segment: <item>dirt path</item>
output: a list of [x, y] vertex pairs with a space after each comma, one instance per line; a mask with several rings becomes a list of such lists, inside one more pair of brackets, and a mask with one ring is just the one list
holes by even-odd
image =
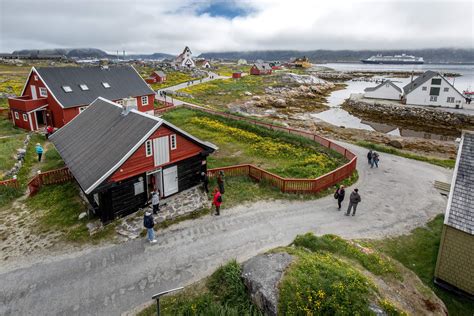
[[[0, 314], [26, 314], [34, 310], [37, 315], [56, 314], [84, 314], [117, 315], [149, 300], [153, 294], [169, 288], [187, 285], [208, 275], [221, 264], [232, 258], [243, 260], [274, 247], [288, 244], [299, 234], [311, 231], [317, 234], [333, 233], [348, 238], [373, 238], [406, 233], [415, 227], [422, 225], [445, 209], [446, 199], [433, 188], [433, 180], [450, 181], [452, 171], [424, 163], [381, 153], [380, 169], [370, 169], [364, 158], [366, 149], [344, 143], [360, 157], [358, 164], [360, 179], [357, 184], [363, 200], [355, 217], [347, 217], [337, 210], [335, 200], [330, 196], [317, 200], [300, 202], [272, 201], [243, 205], [224, 211], [221, 217], [206, 217], [182, 223], [157, 233], [158, 243], [152, 246], [142, 239], [118, 245], [104, 246], [73, 253], [42, 258], [35, 258], [34, 262], [18, 262], [0, 267], [0, 277], [2, 284], [0, 295], [4, 300], [0, 307]], [[347, 208], [347, 198], [343, 205]]]

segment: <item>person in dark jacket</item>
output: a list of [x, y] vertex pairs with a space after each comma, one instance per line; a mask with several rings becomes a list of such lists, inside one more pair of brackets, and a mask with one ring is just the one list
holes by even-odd
[[380, 155], [376, 152], [374, 152], [372, 156], [372, 169], [375, 163], [376, 168], [378, 168], [379, 156]]
[[361, 198], [358, 192], [358, 190], [356, 187], [352, 193], [351, 192], [349, 204], [347, 211], [345, 215], [347, 216], [351, 215], [350, 214], [352, 208], [353, 210], [352, 216], [355, 216], [357, 205], [361, 202]]
[[151, 243], [156, 243], [157, 241], [155, 238], [155, 234], [153, 229], [154, 225], [154, 221], [152, 213], [150, 211], [146, 211], [144, 215], [144, 226], [147, 230], [148, 241]]
[[373, 154], [372, 150], [369, 150], [368, 155], [367, 153], [368, 164], [372, 166], [373, 165], [372, 162]]
[[203, 183], [204, 189], [206, 193], [209, 193], [209, 187], [208, 189], [209, 179], [206, 173], [207, 172], [201, 172], [201, 180]]
[[218, 175], [217, 180], [218, 185], [220, 193], [223, 194], [224, 194], [225, 190], [224, 185], [224, 172], [221, 170]]
[[341, 208], [342, 201], [343, 201], [345, 196], [345, 192], [344, 185], [342, 185], [336, 190], [335, 195], [336, 198], [337, 196], [338, 204], [338, 210], [342, 209]]

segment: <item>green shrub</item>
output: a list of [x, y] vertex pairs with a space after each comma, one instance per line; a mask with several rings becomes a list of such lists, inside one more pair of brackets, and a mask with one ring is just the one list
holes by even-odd
[[22, 190], [7, 186], [0, 186], [0, 205], [5, 205], [8, 203], [21, 196], [21, 191]]
[[280, 285], [280, 293], [279, 310], [282, 315], [366, 315], [371, 313], [368, 307], [370, 298], [375, 289], [374, 285], [364, 276], [348, 264], [327, 253], [306, 253], [300, 252], [298, 261], [292, 265], [285, 275]]
[[377, 275], [393, 275], [398, 276], [398, 274], [395, 267], [389, 259], [385, 259], [378, 253], [374, 251], [372, 252], [364, 251], [360, 248], [335, 235], [326, 235], [319, 237], [311, 233], [297, 236], [293, 244], [298, 247], [303, 247], [314, 252], [319, 252], [324, 251], [345, 256], [357, 261], [368, 270]]

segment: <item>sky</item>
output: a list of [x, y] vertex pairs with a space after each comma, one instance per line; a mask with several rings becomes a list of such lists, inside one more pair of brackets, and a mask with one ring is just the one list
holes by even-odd
[[366, 49], [380, 50], [387, 49], [414, 49], [447, 47], [474, 48], [474, 1], [450, 0], [383, 0], [371, 1], [349, 0], [209, 0], [56, 0], [0, 0], [0, 53], [21, 49], [70, 48], [92, 47], [102, 49], [110, 53], [124, 50], [128, 53], [149, 53], [160, 52], [174, 54], [180, 53], [187, 44], [195, 54], [214, 51], [349, 49]]

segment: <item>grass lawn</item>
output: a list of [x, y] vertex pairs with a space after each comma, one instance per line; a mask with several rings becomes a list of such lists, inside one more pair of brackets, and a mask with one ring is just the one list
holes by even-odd
[[390, 147], [382, 145], [372, 143], [364, 141], [359, 141], [355, 144], [363, 147], [368, 148], [376, 151], [383, 152], [407, 158], [421, 161], [426, 162], [446, 168], [454, 168], [455, 164], [455, 159], [440, 159], [429, 157], [419, 155], [400, 150]]
[[303, 137], [288, 134], [281, 132], [272, 131], [262, 127], [254, 126], [246, 122], [231, 120], [207, 114], [203, 112], [184, 109], [177, 109], [164, 114], [163, 118], [201, 139], [209, 141], [217, 145], [220, 149], [208, 158], [208, 167], [213, 168], [248, 163], [253, 164], [284, 177], [301, 178], [315, 178], [337, 168], [345, 163], [346, 159], [338, 153], [318, 145]]
[[212, 66], [215, 68], [212, 71], [220, 75], [221, 76], [226, 76], [230, 77], [235, 72], [249, 73], [251, 66], [252, 65], [239, 65], [235, 64], [231, 65], [227, 64], [217, 64]]
[[[161, 89], [172, 86], [192, 80], [201, 79], [192, 77], [190, 73], [186, 72], [174, 71], [165, 71], [167, 79], [164, 83], [158, 83], [150, 84], [151, 88], [156, 91], [156, 90]], [[143, 66], [144, 67], [136, 67], [136, 69], [142, 77], [144, 79], [148, 78], [152, 72], [157, 70], [151, 67], [147, 67]]]
[[438, 297], [442, 299], [449, 311], [450, 315], [463, 315], [470, 316], [474, 315], [474, 302], [451, 293], [435, 286], [433, 280], [444, 217], [439, 215], [425, 226], [413, 230], [410, 234], [397, 237], [380, 240], [370, 240], [368, 243], [397, 260], [416, 273], [423, 283], [432, 289]]
[[12, 168], [16, 162], [14, 156], [16, 155], [17, 149], [22, 147], [24, 142], [24, 135], [17, 135], [10, 137], [4, 138], [0, 138], [0, 179], [3, 179], [3, 174]]

